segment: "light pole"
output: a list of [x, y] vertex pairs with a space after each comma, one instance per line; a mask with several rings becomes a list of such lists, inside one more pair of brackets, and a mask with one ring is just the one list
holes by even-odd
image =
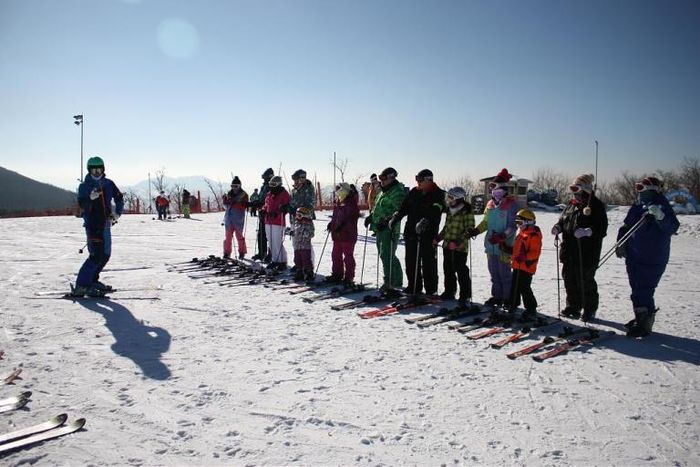
[[84, 168], [83, 167], [83, 131], [84, 125], [83, 114], [73, 116], [75, 124], [79, 126], [81, 131], [81, 148], [80, 152], [81, 156], [80, 165], [80, 175], [77, 181], [82, 182], [82, 176]]

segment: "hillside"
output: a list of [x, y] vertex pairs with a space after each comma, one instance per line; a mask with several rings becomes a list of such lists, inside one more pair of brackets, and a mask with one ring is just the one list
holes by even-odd
[[70, 209], [75, 206], [75, 194], [69, 191], [31, 179], [13, 171], [0, 167], [0, 215], [4, 215], [28, 211], [38, 212], [52, 210]]

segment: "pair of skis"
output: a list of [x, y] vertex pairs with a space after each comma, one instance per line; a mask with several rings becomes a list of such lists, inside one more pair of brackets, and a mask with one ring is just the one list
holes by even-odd
[[83, 417], [66, 424], [68, 417], [66, 414], [60, 414], [44, 422], [39, 424], [0, 435], [0, 455], [14, 450], [22, 448], [44, 441], [60, 437], [78, 431], [85, 425], [86, 421]]
[[16, 410], [21, 408], [25, 406], [30, 400], [32, 394], [31, 391], [25, 391], [16, 396], [14, 396], [4, 399], [0, 400], [0, 413], [8, 412]]
[[463, 317], [476, 315], [485, 311], [479, 305], [473, 304], [466, 307], [457, 306], [453, 308], [442, 307], [438, 312], [431, 314], [407, 317], [404, 321], [410, 324], [416, 324], [418, 327], [423, 328], [439, 324], [461, 318]]
[[543, 353], [532, 356], [537, 361], [542, 361], [562, 354], [582, 345], [589, 344], [593, 344], [595, 341], [615, 335], [613, 331], [602, 332], [598, 330], [590, 328], [582, 328], [577, 330], [573, 330], [569, 327], [565, 327], [562, 333], [555, 337], [547, 336], [540, 341], [527, 346], [512, 352], [506, 355], [509, 359], [514, 359], [535, 353], [553, 344], [553, 347]]
[[371, 319], [397, 313], [403, 310], [434, 304], [439, 302], [439, 300], [426, 297], [412, 297], [407, 299], [394, 302], [383, 307], [368, 311], [358, 313], [358, 316], [363, 319]]

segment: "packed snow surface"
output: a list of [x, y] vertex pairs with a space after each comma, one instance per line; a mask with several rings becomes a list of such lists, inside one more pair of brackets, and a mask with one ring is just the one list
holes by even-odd
[[[506, 353], [543, 337], [544, 331], [499, 350], [488, 347], [502, 335], [473, 341], [443, 324], [423, 329], [404, 322], [405, 316], [436, 310], [430, 306], [368, 321], [357, 318], [357, 310], [333, 311], [328, 307], [347, 298], [305, 303], [299, 295], [258, 286], [222, 287], [195, 272], [177, 272], [190, 258], [222, 253], [222, 215], [211, 213], [167, 222], [153, 221], [150, 215], [124, 215], [113, 231], [113, 255], [101, 279], [122, 290], [108, 299], [76, 302], [35, 295], [42, 290], [67, 290], [85, 256], [77, 251], [85, 242], [80, 220], [71, 217], [0, 219], [1, 349], [0, 376], [20, 366], [23, 378], [14, 385], [0, 385], [0, 400], [29, 389], [34, 394], [26, 409], [0, 414], [0, 434], [43, 421], [59, 413], [88, 418], [84, 431], [9, 454], [0, 460], [4, 465], [286, 465], [589, 465], [700, 466], [699, 320], [700, 216], [681, 216], [679, 234], [673, 238], [671, 259], [656, 295], [659, 311], [653, 336], [643, 340], [625, 339], [623, 324], [633, 317], [624, 262], [614, 257], [597, 272], [601, 306], [594, 327], [617, 332], [617, 336], [538, 364], [529, 357], [507, 360]], [[537, 212], [546, 241], [533, 286], [542, 314], [557, 316], [558, 290], [554, 244], [549, 231], [558, 213]], [[490, 283], [480, 236], [471, 261], [475, 302], [489, 298]], [[320, 275], [330, 271], [330, 240], [322, 255], [328, 213], [320, 213], [314, 245]], [[367, 242], [363, 279], [373, 285], [376, 279], [376, 246]], [[603, 252], [610, 248], [627, 209], [623, 207], [609, 211], [610, 227]], [[249, 217], [246, 234], [251, 255], [254, 250], [255, 225]], [[359, 279], [364, 244], [358, 241], [356, 252]]]

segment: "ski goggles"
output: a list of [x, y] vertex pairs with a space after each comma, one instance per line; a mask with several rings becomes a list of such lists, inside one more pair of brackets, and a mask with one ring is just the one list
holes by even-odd
[[635, 186], [635, 190], [638, 192], [642, 192], [650, 190], [657, 191], [658, 191], [659, 187], [651, 182], [649, 179], [644, 179], [634, 184], [636, 185]]
[[575, 194], [581, 192], [590, 192], [592, 188], [579, 185], [570, 185], [569, 188], [570, 191]]
[[415, 179], [418, 183], [426, 181], [433, 181], [433, 177], [431, 176], [416, 176]]

